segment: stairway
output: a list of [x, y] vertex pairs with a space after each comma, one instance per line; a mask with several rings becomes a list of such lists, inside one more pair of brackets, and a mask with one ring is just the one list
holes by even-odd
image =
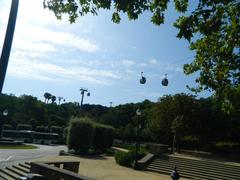
[[238, 165], [228, 164], [212, 160], [199, 160], [187, 158], [170, 156], [166, 155], [162, 155], [160, 156], [155, 158], [146, 168], [147, 171], [151, 171], [170, 175], [171, 171], [173, 170], [174, 166], [177, 166], [177, 169], [181, 177], [183, 177], [198, 180], [240, 180], [240, 165]]
[[30, 172], [30, 163], [28, 162], [24, 162], [26, 163], [20, 163], [17, 165], [13, 165], [9, 167], [7, 167], [0, 169], [0, 180], [15, 180], [21, 177], [25, 177], [28, 175], [26, 174]]

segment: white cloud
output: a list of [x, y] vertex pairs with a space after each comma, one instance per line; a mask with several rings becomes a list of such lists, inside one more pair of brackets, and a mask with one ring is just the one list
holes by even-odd
[[55, 47], [53, 45], [45, 43], [35, 43], [30, 41], [26, 41], [17, 37], [14, 41], [13, 46], [13, 48], [17, 48], [16, 49], [25, 51], [25, 53], [30, 53], [34, 52], [39, 54], [41, 56], [42, 53], [56, 52], [57, 51]]
[[43, 62], [40, 60], [31, 57], [25, 54], [20, 51], [14, 51], [12, 55], [11, 62], [10, 60], [8, 71], [9, 75], [18, 78], [31, 79], [35, 79], [45, 81], [49, 81], [70, 82], [86, 82], [92, 84], [104, 85], [108, 85], [112, 83], [116, 80], [122, 79], [123, 78], [122, 74], [116, 71], [113, 71], [95, 68], [92, 67], [90, 68], [82, 66], [83, 67], [69, 66], [62, 66], [47, 62]]
[[28, 26], [20, 27], [17, 33], [17, 35], [21, 41], [25, 41], [29, 42], [39, 43], [43, 42], [51, 44], [56, 46], [61, 46], [69, 48], [76, 48], [79, 50], [87, 52], [93, 52], [98, 51], [99, 47], [96, 42], [94, 42], [88, 39], [77, 36], [67, 32], [61, 32], [55, 31], [45, 28], [31, 24], [26, 25]]
[[155, 59], [151, 59], [147, 62], [150, 64], [155, 65], [157, 64], [157, 60]]
[[[15, 33], [13, 41], [13, 47], [17, 49], [25, 49], [26, 53], [32, 51], [40, 53], [53, 52], [62, 47], [66, 49], [74, 49], [90, 53], [95, 52], [100, 48], [97, 42], [88, 38], [81, 36], [75, 34], [77, 33], [73, 33], [72, 29], [67, 29], [66, 23], [70, 24], [64, 20], [61, 21], [57, 20], [53, 13], [47, 10], [43, 9], [42, 1], [23, 0], [19, 2], [19, 9], [16, 24]], [[5, 33], [11, 4], [3, 1], [0, 8], [0, 33], [1, 37], [5, 37]]]
[[122, 64], [128, 67], [130, 67], [134, 65], [135, 63], [135, 61], [129, 60], [122, 60]]
[[146, 67], [148, 65], [145, 63], [139, 63], [138, 65], [141, 67]]

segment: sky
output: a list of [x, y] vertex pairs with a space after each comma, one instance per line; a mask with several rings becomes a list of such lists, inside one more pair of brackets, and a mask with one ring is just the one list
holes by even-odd
[[[163, 95], [181, 93], [191, 93], [186, 87], [187, 84], [193, 87], [197, 85], [195, 82], [196, 75], [186, 76], [183, 72], [183, 65], [192, 61], [195, 54], [188, 49], [188, 42], [185, 40], [179, 40], [176, 36], [178, 31], [172, 25], [180, 14], [176, 13], [171, 3], [165, 15], [165, 24], [157, 27], [150, 22], [150, 15], [147, 13], [142, 14], [137, 21], [129, 21], [126, 15], [122, 15], [122, 20], [120, 24], [114, 24], [111, 20], [111, 11], [103, 11], [99, 12], [98, 16], [87, 15], [78, 19], [75, 24], [70, 24], [67, 17], [63, 17], [61, 21], [56, 19], [53, 13], [43, 8], [43, 0], [20, 0], [17, 19], [10, 58], [4, 85], [3, 89], [3, 93], [19, 96], [25, 94], [35, 96], [40, 100], [44, 101], [43, 93], [48, 92], [58, 97], [64, 97], [67, 102], [80, 102], [81, 96], [79, 89], [84, 88], [88, 89], [91, 95], [84, 98], [84, 103], [95, 104], [99, 104], [107, 106], [112, 102], [114, 106], [121, 104], [133, 102], [134, 103], [148, 99], [155, 102]], [[9, 0], [0, 0], [0, 51], [2, 49], [11, 3]], [[161, 85], [161, 81], [166, 73], [170, 84], [166, 87]], [[143, 85], [138, 82], [142, 73], [147, 78], [147, 82]], [[207, 92], [197, 95], [205, 97], [209, 95]]]

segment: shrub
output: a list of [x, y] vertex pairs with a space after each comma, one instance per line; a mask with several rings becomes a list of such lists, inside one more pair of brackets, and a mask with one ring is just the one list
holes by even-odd
[[68, 128], [67, 144], [69, 149], [74, 149], [76, 153], [86, 153], [89, 148], [91, 147], [91, 144], [93, 136], [93, 124], [89, 118], [73, 118], [70, 123], [69, 130]]
[[[137, 158], [138, 160], [144, 157], [148, 152], [145, 148], [140, 147], [139, 149], [138, 147]], [[129, 152], [132, 153], [133, 158], [135, 159], [136, 147], [134, 146], [135, 147], [131, 147]]]
[[132, 167], [134, 161], [134, 157], [132, 152], [124, 152], [118, 151], [120, 152], [115, 153], [115, 159], [118, 164], [124, 166], [128, 167]]
[[217, 142], [216, 144], [212, 146], [207, 149], [208, 150], [215, 153], [238, 153], [236, 154], [240, 153], [240, 143], [226, 142]]
[[104, 152], [106, 149], [108, 144], [107, 141], [107, 127], [103, 125], [99, 124], [95, 124], [94, 129], [94, 135], [92, 145], [96, 153], [97, 151]]
[[94, 125], [94, 136], [93, 140], [92, 145], [96, 153], [96, 151], [105, 152], [106, 149], [112, 146], [114, 138], [114, 128], [113, 128], [110, 126], [100, 124], [96, 123]]
[[115, 137], [114, 128], [111, 126], [105, 126], [107, 127], [106, 130], [106, 134], [107, 134], [106, 138], [107, 148], [109, 148], [113, 145], [114, 137]]
[[65, 127], [67, 128], [64, 128], [62, 138], [63, 136], [63, 143], [67, 144], [67, 140], [68, 132], [69, 127]]

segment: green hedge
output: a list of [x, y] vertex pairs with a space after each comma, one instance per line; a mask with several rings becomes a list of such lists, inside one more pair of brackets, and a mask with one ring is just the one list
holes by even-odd
[[75, 152], [80, 153], [87, 153], [90, 148], [94, 149], [95, 153], [101, 153], [105, 152], [107, 148], [111, 147], [113, 143], [114, 135], [114, 129], [110, 126], [103, 125], [98, 123], [95, 123], [93, 119], [87, 118], [74, 118], [70, 121], [70, 125], [67, 129], [67, 144], [69, 148], [75, 150]]
[[240, 143], [224, 142], [217, 142], [217, 143], [209, 147], [208, 148], [207, 150], [214, 153], [234, 153], [239, 154], [240, 152]]
[[[136, 156], [135, 152], [136, 154], [136, 148], [135, 147], [131, 148], [128, 152], [124, 152], [118, 151], [120, 152], [115, 153], [115, 159], [118, 164], [124, 166], [129, 167], [133, 167], [134, 161]], [[137, 158], [138, 160], [142, 158], [148, 153], [146, 149], [142, 148], [139, 148], [137, 155]]]
[[76, 151], [74, 152], [80, 153], [88, 151], [88, 150], [91, 146], [93, 135], [93, 130], [94, 130], [92, 122], [87, 118], [83, 118], [77, 119], [79, 118], [75, 118], [71, 120], [70, 125], [68, 132], [67, 143], [69, 149], [73, 149]]
[[134, 156], [132, 152], [124, 152], [118, 151], [120, 152], [115, 153], [115, 159], [118, 164], [124, 166], [128, 167], [132, 167], [133, 165], [134, 160]]

